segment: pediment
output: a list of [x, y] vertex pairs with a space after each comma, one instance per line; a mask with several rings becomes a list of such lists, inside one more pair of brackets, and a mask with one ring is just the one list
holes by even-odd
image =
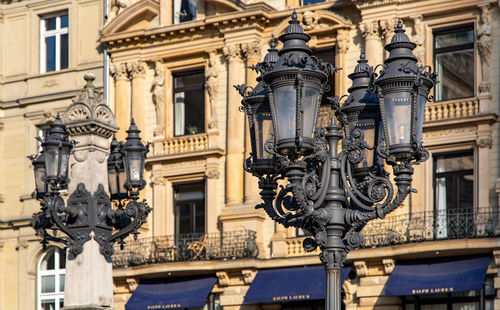
[[102, 28], [102, 34], [105, 36], [118, 33], [149, 29], [153, 20], [159, 15], [160, 5], [158, 0], [140, 0], [130, 5], [121, 9], [115, 17]]
[[[302, 10], [304, 11], [297, 12], [301, 25], [307, 33], [314, 33], [319, 32], [330, 31], [333, 29], [347, 29], [352, 27], [353, 25], [351, 21], [345, 17], [337, 13], [331, 11], [325, 10]], [[290, 18], [287, 17], [282, 20], [279, 25], [275, 27], [273, 34], [276, 38], [283, 34], [286, 28], [289, 24], [288, 22]]]

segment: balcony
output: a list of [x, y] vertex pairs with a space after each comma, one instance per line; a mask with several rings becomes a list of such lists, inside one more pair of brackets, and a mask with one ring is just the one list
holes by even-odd
[[444, 101], [434, 102], [430, 103], [425, 106], [424, 119], [426, 122], [430, 121], [445, 120], [449, 119], [471, 117], [479, 115], [479, 100], [475, 98], [466, 98], [464, 99], [459, 99]]
[[113, 256], [113, 268], [126, 267], [169, 262], [190, 261], [223, 260], [256, 257], [258, 254], [258, 248], [256, 242], [256, 233], [253, 231], [243, 230], [222, 233], [202, 234], [188, 234], [173, 236], [162, 236], [150, 238], [144, 238], [133, 241], [127, 242], [123, 250], [120, 250], [120, 245], [115, 245], [115, 253]]
[[[475, 211], [472, 209], [454, 209], [438, 211], [421, 212], [387, 217], [384, 219], [378, 219], [368, 223], [361, 232], [364, 238], [364, 248], [373, 248], [429, 241], [476, 238], [492, 238], [500, 235], [499, 217], [499, 213], [497, 209], [489, 208], [483, 208]], [[296, 256], [315, 255], [319, 253], [319, 249], [308, 254], [302, 247], [302, 242], [305, 237], [298, 237], [296, 238], [287, 239], [287, 255], [290, 257]]]

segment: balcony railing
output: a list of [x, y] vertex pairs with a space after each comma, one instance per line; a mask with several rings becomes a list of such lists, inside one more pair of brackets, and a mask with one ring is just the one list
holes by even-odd
[[389, 217], [385, 219], [372, 221], [362, 230], [365, 242], [363, 247], [376, 247], [426, 241], [437, 240], [474, 238], [485, 238], [497, 236], [498, 216], [498, 211], [491, 208], [485, 208], [477, 210], [466, 208], [468, 209], [455, 209], [443, 210], [432, 212], [421, 212]]
[[149, 238], [144, 238], [133, 241], [127, 242], [123, 250], [121, 250], [119, 245], [115, 245], [115, 253], [113, 256], [113, 267], [121, 267], [170, 262], [186, 261], [209, 260], [221, 260], [254, 257], [258, 256], [258, 248], [256, 242], [256, 233], [252, 231], [243, 230], [222, 233], [202, 234], [187, 234], [175, 236], [164, 236]]
[[[499, 213], [497, 209], [487, 208], [483, 208], [478, 210], [468, 209], [454, 209], [431, 212], [422, 212], [386, 217], [388, 218], [375, 220], [367, 224], [361, 232], [364, 238], [364, 248], [371, 248], [420, 242], [455, 239], [478, 238], [487, 238], [500, 236]], [[287, 256], [294, 256], [315, 255], [319, 253], [319, 250], [309, 253], [304, 250], [302, 246], [302, 242], [305, 237], [292, 238], [287, 240]]]
[[472, 98], [468, 98], [464, 99], [459, 99], [446, 101], [434, 102], [426, 105], [425, 109], [424, 120], [426, 121], [443, 120], [456, 118], [469, 117], [475, 116], [479, 114], [479, 103], [478, 99]]

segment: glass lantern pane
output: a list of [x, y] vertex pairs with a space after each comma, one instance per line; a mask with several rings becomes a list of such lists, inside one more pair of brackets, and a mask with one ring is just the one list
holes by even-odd
[[42, 179], [44, 176], [45, 178], [45, 167], [43, 166], [39, 167], [37, 167], [35, 171], [35, 185], [38, 192], [46, 192], [46, 184]]
[[119, 174], [119, 185], [120, 193], [125, 193], [127, 192], [125, 188], [126, 175], [125, 171], [121, 171]]
[[129, 158], [130, 177], [132, 181], [140, 181], [142, 178], [142, 169], [141, 165], [142, 159], [136, 154], [131, 154], [130, 153]]
[[279, 139], [295, 138], [296, 124], [296, 91], [293, 85], [287, 85], [282, 87], [275, 89], [273, 93], [273, 97], [276, 114], [277, 124]]
[[57, 175], [58, 166], [59, 158], [59, 153], [57, 149], [58, 148], [46, 148], [45, 153], [45, 168], [47, 177], [56, 177]]
[[116, 173], [113, 168], [113, 170], [112, 171], [108, 171], [108, 182], [110, 194], [112, 194], [113, 195], [118, 193], [118, 184], [117, 184], [119, 181]]
[[264, 148], [265, 143], [270, 137], [272, 133], [273, 128], [272, 127], [272, 119], [270, 111], [263, 112], [259, 111], [255, 116], [255, 124], [256, 146], [256, 155], [257, 159], [265, 159], [272, 158], [272, 155], [266, 152]]
[[421, 142], [422, 140], [422, 135], [424, 119], [425, 107], [427, 100], [426, 96], [418, 95], [417, 100], [418, 100], [416, 125], [416, 136], [417, 142]]
[[[356, 127], [364, 132], [364, 141], [370, 146], [374, 146], [376, 137], [375, 132], [375, 125], [373, 121], [369, 122], [370, 121], [363, 121], [365, 122], [360, 121]], [[373, 163], [374, 150], [364, 149], [364, 157], [361, 163], [358, 164], [358, 168], [367, 167], [372, 167]]]
[[41, 279], [41, 292], [44, 293], [48, 293], [55, 292], [55, 275], [49, 275], [45, 276], [42, 276]]
[[394, 93], [390, 93], [384, 96], [384, 104], [389, 137], [389, 145], [402, 144], [409, 144], [411, 135], [411, 124], [410, 120], [411, 114], [411, 97], [410, 92], [398, 92]]
[[306, 84], [303, 90], [302, 102], [303, 114], [303, 136], [312, 138], [314, 132], [316, 121], [317, 110], [319, 102], [319, 93], [318, 89], [310, 87]]
[[60, 170], [59, 175], [62, 177], [67, 177], [68, 175], [68, 170], [69, 154], [69, 150], [64, 150], [64, 148], [61, 152], [61, 157]]

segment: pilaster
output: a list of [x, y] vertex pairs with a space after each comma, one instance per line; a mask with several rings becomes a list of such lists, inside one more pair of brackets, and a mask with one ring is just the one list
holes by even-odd
[[[387, 19], [380, 20], [379, 23], [380, 34], [382, 35], [383, 40], [383, 44], [384, 46], [390, 43], [392, 38], [392, 36], [394, 33], [394, 25], [396, 24], [396, 20], [393, 18], [385, 18]], [[389, 56], [389, 52], [384, 50], [384, 60]], [[379, 63], [373, 63], [375, 64], [370, 64], [374, 66], [375, 66]]]
[[[337, 29], [336, 45], [335, 64], [338, 66], [344, 66], [340, 64], [347, 64], [347, 53], [349, 48], [350, 42], [350, 29]], [[346, 84], [346, 78], [349, 73], [345, 70], [341, 70], [336, 73], [335, 80], [335, 90], [337, 94], [343, 94], [347, 93]]]
[[132, 90], [131, 115], [134, 119], [138, 127], [141, 131], [140, 135], [142, 139], [145, 139], [146, 124], [145, 121], [145, 96], [146, 92], [145, 85], [145, 79], [147, 66], [145, 62], [141, 61], [127, 63], [127, 68], [130, 74], [132, 82]]
[[364, 21], [359, 24], [360, 30], [365, 42], [365, 50], [366, 58], [371, 66], [375, 66], [378, 64], [382, 63], [383, 49], [380, 39], [379, 32], [379, 22], [375, 20], [370, 21]]
[[243, 204], [243, 171], [242, 167], [244, 159], [244, 142], [245, 138], [244, 131], [244, 113], [239, 112], [239, 108], [241, 99], [236, 89], [232, 86], [243, 84], [245, 75], [242, 60], [242, 52], [240, 43], [224, 46], [223, 51], [225, 57], [228, 63], [228, 84], [227, 88], [228, 93], [227, 122], [227, 145], [226, 168], [226, 205], [231, 206]]
[[115, 112], [119, 131], [116, 135], [118, 140], [124, 140], [126, 136], [125, 130], [127, 129], [129, 125], [131, 120], [130, 116], [131, 114], [130, 95], [130, 84], [127, 69], [126, 63], [115, 63], [110, 65], [110, 73], [114, 79], [115, 85]]

